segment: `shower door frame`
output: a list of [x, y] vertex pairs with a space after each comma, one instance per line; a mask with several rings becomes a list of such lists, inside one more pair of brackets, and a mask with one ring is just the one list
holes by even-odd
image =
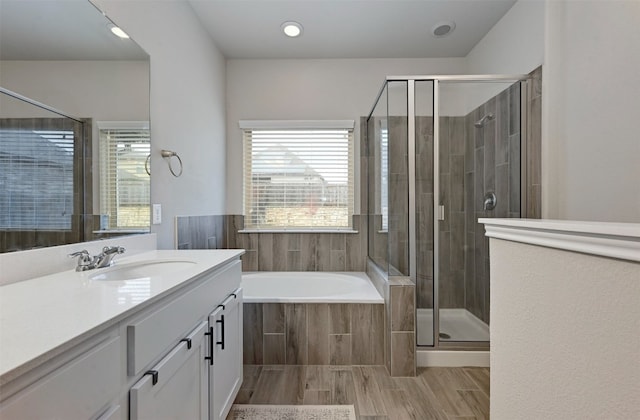
[[[524, 74], [510, 74], [504, 75], [493, 74], [489, 75], [429, 75], [387, 76], [373, 106], [371, 116], [381, 95], [390, 82], [407, 82], [407, 137], [409, 193], [408, 202], [409, 213], [408, 217], [409, 241], [409, 278], [417, 285], [416, 220], [416, 180], [415, 95], [416, 82], [433, 82], [433, 198], [433, 345], [417, 346], [417, 330], [416, 334], [416, 347], [423, 350], [473, 349], [488, 350], [490, 341], [445, 341], [441, 342], [439, 338], [440, 329], [439, 302], [439, 243], [438, 224], [440, 220], [440, 174], [439, 150], [440, 132], [439, 128], [440, 110], [440, 82], [505, 82], [520, 83], [520, 217], [527, 217], [527, 156], [528, 126], [527, 122], [530, 75]], [[417, 327], [417, 305], [415, 305], [415, 324]]]

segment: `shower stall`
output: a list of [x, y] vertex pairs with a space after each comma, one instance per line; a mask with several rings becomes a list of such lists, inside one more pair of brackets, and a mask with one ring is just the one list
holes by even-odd
[[476, 221], [482, 217], [524, 217], [523, 209], [527, 209], [526, 172], [522, 162], [527, 162], [525, 148], [527, 74], [501, 76], [407, 76], [387, 78], [367, 119], [365, 151], [367, 171], [368, 247], [369, 258], [390, 277], [408, 278], [415, 283], [416, 331], [416, 346], [437, 349], [489, 348], [489, 266], [488, 241], [484, 235], [484, 227]]

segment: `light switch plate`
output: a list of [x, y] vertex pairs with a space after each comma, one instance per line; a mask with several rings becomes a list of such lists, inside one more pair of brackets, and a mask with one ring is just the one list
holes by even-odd
[[152, 207], [152, 224], [157, 225], [157, 224], [161, 224], [162, 220], [162, 215], [161, 204], [153, 204]]

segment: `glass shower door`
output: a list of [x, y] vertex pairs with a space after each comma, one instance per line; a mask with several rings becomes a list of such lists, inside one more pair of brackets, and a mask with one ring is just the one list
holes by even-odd
[[433, 129], [434, 125], [433, 115], [433, 89], [434, 83], [430, 81], [416, 81], [414, 90], [415, 94], [414, 102], [415, 112], [414, 124], [415, 128], [415, 194], [416, 270], [415, 274], [416, 284], [416, 323], [417, 345], [422, 346], [434, 346], [435, 321], [434, 312], [434, 218], [433, 214], [434, 202], [434, 161], [433, 157], [434, 143]]
[[490, 287], [488, 240], [484, 234], [484, 226], [476, 222], [483, 217], [520, 217], [520, 82], [484, 82], [440, 81], [438, 87], [439, 104], [438, 131], [438, 205], [437, 247], [438, 253], [437, 269], [438, 277], [438, 341], [442, 343], [451, 342], [489, 342], [489, 301]]

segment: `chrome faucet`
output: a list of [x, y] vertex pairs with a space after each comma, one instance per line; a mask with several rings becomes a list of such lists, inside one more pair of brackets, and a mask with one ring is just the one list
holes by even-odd
[[93, 268], [101, 268], [109, 266], [113, 264], [113, 258], [117, 255], [122, 254], [126, 251], [124, 247], [114, 246], [111, 247], [105, 246], [100, 254], [94, 257], [95, 267]]
[[79, 272], [100, 268], [107, 267], [113, 264], [113, 258], [117, 255], [125, 252], [125, 248], [117, 246], [105, 246], [100, 254], [93, 257], [91, 257], [87, 250], [83, 250], [69, 254], [69, 257], [78, 257], [78, 263], [75, 270]]

